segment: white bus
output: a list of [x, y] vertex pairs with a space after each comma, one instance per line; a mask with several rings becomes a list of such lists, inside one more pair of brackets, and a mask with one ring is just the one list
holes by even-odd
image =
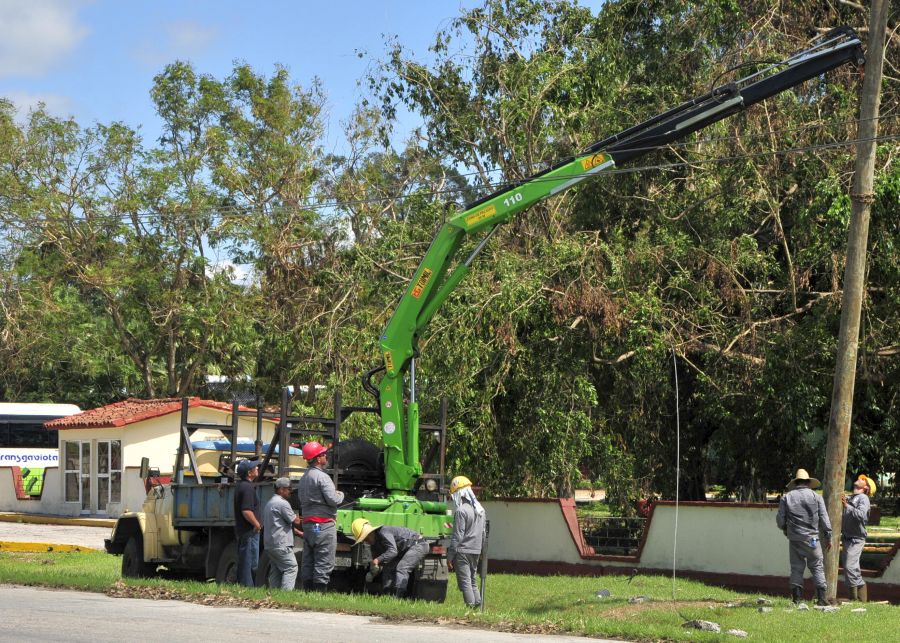
[[7, 448], [49, 448], [56, 449], [58, 445], [58, 436], [57, 431], [44, 429], [43, 423], [48, 421], [80, 413], [81, 409], [77, 406], [72, 404], [26, 403], [0, 403], [0, 449]]

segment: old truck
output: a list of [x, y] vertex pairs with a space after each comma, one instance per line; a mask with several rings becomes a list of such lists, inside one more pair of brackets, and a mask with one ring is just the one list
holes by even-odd
[[[445, 500], [444, 452], [446, 420], [446, 404], [437, 425], [420, 424], [415, 373], [419, 339], [438, 309], [468, 272], [497, 227], [534, 204], [682, 138], [779, 93], [843, 65], [865, 63], [860, 41], [854, 30], [844, 27], [832, 30], [781, 62], [758, 62], [753, 73], [718, 87], [594, 144], [577, 154], [470, 204], [441, 225], [381, 336], [381, 362], [364, 375], [363, 386], [375, 398], [373, 407], [344, 407], [337, 394], [331, 418], [292, 417], [287, 397], [283, 396], [280, 413], [267, 415], [259, 411], [258, 417], [278, 418], [279, 428], [265, 455], [264, 469], [257, 486], [263, 502], [271, 495], [274, 476], [288, 475], [297, 480], [302, 473], [287, 462], [288, 447], [312, 434], [335, 444], [332, 472], [338, 487], [347, 492], [347, 502], [338, 512], [339, 549], [338, 568], [331, 581], [337, 589], [366, 590], [364, 570], [368, 560], [367, 546], [349, 547], [351, 521], [363, 516], [376, 525], [401, 525], [420, 531], [432, 544], [431, 553], [413, 583], [413, 596], [442, 601], [446, 590], [445, 540], [452, 525]], [[222, 581], [232, 580], [236, 552], [232, 530], [233, 450], [215, 477], [201, 474], [189, 439], [192, 427], [184, 407], [180, 442], [173, 484], [153, 486], [142, 511], [120, 517], [106, 549], [122, 556], [122, 575], [137, 576], [161, 570], [186, 571]], [[360, 411], [377, 414], [383, 444], [341, 440], [340, 425], [349, 415]], [[426, 456], [419, 437], [424, 435], [431, 443]], [[470, 240], [475, 247], [466, 257], [460, 255]], [[225, 427], [221, 433], [234, 439], [237, 430]], [[278, 467], [267, 470], [277, 452]], [[263, 553], [260, 568], [262, 578], [267, 559]], [[244, 412], [234, 406], [233, 421]]]

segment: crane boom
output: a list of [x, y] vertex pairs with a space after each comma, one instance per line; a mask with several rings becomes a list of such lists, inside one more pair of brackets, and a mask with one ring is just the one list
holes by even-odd
[[[469, 271], [472, 263], [498, 226], [536, 203], [560, 193], [589, 178], [646, 154], [799, 84], [848, 63], [863, 64], [864, 58], [859, 37], [851, 28], [839, 27], [820, 37], [808, 48], [739, 80], [722, 85], [632, 127], [595, 143], [582, 152], [468, 205], [441, 226], [397, 306], [381, 337], [383, 365], [369, 371], [364, 382], [369, 391], [377, 394], [385, 452], [386, 487], [392, 496], [409, 495], [422, 471], [419, 456], [419, 411], [415, 388], [415, 361], [418, 337], [442, 304]], [[458, 257], [463, 242], [477, 234], [482, 235], [473, 251], [463, 260]], [[377, 389], [370, 383], [370, 378], [383, 369], [384, 374]]]

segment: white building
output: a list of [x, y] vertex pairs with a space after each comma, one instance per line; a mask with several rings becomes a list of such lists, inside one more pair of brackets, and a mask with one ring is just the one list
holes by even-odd
[[[115, 517], [126, 511], [139, 510], [146, 495], [144, 482], [140, 477], [141, 458], [148, 457], [151, 467], [159, 469], [162, 476], [172, 475], [179, 441], [182, 403], [180, 399], [159, 399], [143, 400], [131, 398], [117, 403], [47, 422], [45, 428], [59, 431], [58, 465], [45, 467], [41, 498], [19, 499], [15, 492], [12, 467], [0, 465], [0, 511], [6, 511], [71, 516], [84, 515], [102, 517]], [[188, 421], [231, 425], [232, 404], [190, 398]], [[239, 438], [256, 439], [256, 417], [239, 417], [238, 430]], [[224, 437], [218, 430], [194, 432], [192, 440], [216, 440]], [[267, 443], [274, 433], [276, 422], [264, 419], [261, 439]], [[211, 453], [200, 462], [201, 470], [211, 467], [216, 470], [218, 454]]]

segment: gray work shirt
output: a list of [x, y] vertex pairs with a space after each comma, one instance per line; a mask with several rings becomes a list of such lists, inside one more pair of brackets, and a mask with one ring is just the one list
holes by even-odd
[[294, 511], [287, 500], [276, 494], [271, 497], [265, 506], [263, 514], [264, 542], [265, 549], [270, 549], [287, 546], [292, 548], [294, 540], [292, 527], [295, 516]]
[[344, 492], [337, 491], [330, 476], [318, 467], [310, 466], [301, 479], [298, 486], [298, 494], [303, 518], [318, 517], [335, 519], [337, 515], [337, 506], [344, 501]]
[[832, 537], [832, 529], [823, 498], [808, 487], [797, 487], [781, 497], [775, 523], [785, 534], [789, 540], [808, 542], [812, 537], [819, 538], [821, 532], [824, 536], [826, 542], [830, 542]]
[[403, 556], [413, 545], [424, 540], [421, 534], [408, 528], [395, 526], [381, 526], [375, 533], [375, 542], [372, 546], [372, 558], [378, 558], [380, 566], [386, 566], [399, 557]]
[[857, 493], [849, 497], [847, 506], [843, 507], [842, 524], [842, 538], [866, 539], [867, 535], [867, 531], [866, 527], [869, 515], [870, 507], [870, 501], [866, 493]]
[[456, 507], [454, 515], [454, 526], [448, 551], [448, 557], [452, 559], [456, 552], [471, 554], [480, 554], [482, 550], [483, 537], [485, 529], [485, 523], [486, 517], [484, 513], [480, 516], [476, 513], [474, 506], [468, 502], [464, 502]]

